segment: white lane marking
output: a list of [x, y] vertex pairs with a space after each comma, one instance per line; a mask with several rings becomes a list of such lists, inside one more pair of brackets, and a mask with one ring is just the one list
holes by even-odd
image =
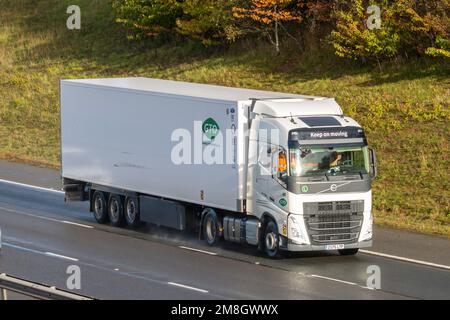
[[66, 256], [57, 254], [50, 252], [45, 252], [46, 255], [54, 257], [63, 259], [73, 261], [79, 261], [79, 259]]
[[180, 284], [173, 282], [168, 282], [169, 285], [175, 286], [191, 290], [196, 291], [203, 293], [208, 293], [208, 291], [206, 290], [193, 287], [181, 284]]
[[95, 227], [88, 225], [82, 224], [69, 221], [63, 220], [64, 221], [60, 221], [60, 222], [72, 225], [81, 227], [86, 228], [92, 229]]
[[337, 282], [354, 286], [357, 286], [366, 289], [373, 289], [365, 286], [362, 286], [356, 283], [347, 281], [334, 278], [323, 276], [312, 274], [311, 273], [310, 277], [316, 278], [323, 279], [331, 281]]
[[32, 189], [43, 191], [51, 192], [55, 193], [64, 194], [64, 192], [63, 191], [54, 189], [41, 187], [27, 184], [17, 182], [8, 180], [0, 179], [0, 182], [13, 185], [20, 186]]
[[3, 207], [0, 206], [0, 210], [6, 211], [6, 212], [18, 214], [32, 217], [44, 220], [55, 222], [63, 222], [60, 220], [43, 216], [41, 216], [16, 210]]
[[366, 254], [383, 257], [411, 263], [419, 264], [432, 267], [439, 268], [447, 270], [450, 270], [450, 266], [446, 265], [438, 264], [420, 260], [413, 259], [387, 254], [366, 250], [360, 250], [359, 252]]
[[193, 251], [206, 254], [211, 255], [217, 255], [217, 253], [206, 251], [198, 249], [182, 246], [179, 246], [179, 248], [181, 248], [187, 250]]
[[10, 247], [16, 249], [33, 253], [43, 255], [45, 255], [45, 252], [40, 251], [16, 245], [4, 242], [4, 243], [1, 244], [6, 247]]
[[0, 206], [0, 210], [2, 210], [11, 213], [18, 214], [35, 218], [53, 222], [63, 223], [81, 227], [92, 229], [96, 228], [93, 226], [86, 225], [73, 222], [65, 220], [60, 220], [43, 216], [41, 216], [16, 210], [3, 207]]
[[24, 247], [8, 243], [3, 243], [3, 246], [14, 248], [20, 250], [29, 252], [41, 255], [49, 256], [62, 259], [74, 261], [79, 261], [79, 259], [74, 258], [62, 255], [56, 254], [54, 253], [41, 251]]
[[342, 280], [319, 275], [311, 274], [310, 277], [323, 279], [337, 282], [352, 285], [358, 285], [358, 284], [351, 282]]

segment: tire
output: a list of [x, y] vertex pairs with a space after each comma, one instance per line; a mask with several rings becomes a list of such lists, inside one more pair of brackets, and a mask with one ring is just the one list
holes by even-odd
[[92, 198], [92, 208], [94, 217], [98, 223], [103, 224], [107, 222], [108, 222], [108, 214], [106, 198], [104, 193], [100, 191], [95, 191]]
[[358, 253], [359, 249], [360, 248], [356, 248], [352, 249], [342, 249], [338, 250], [339, 254], [343, 256], [347, 256], [356, 255]]
[[203, 232], [204, 238], [207, 244], [211, 246], [215, 245], [220, 241], [221, 237], [221, 229], [222, 225], [219, 221], [217, 215], [213, 210], [209, 210], [206, 214], [203, 220]]
[[118, 227], [123, 226], [124, 222], [124, 214], [123, 205], [121, 197], [117, 195], [111, 194], [108, 203], [108, 216], [111, 224], [114, 226]]
[[262, 239], [263, 243], [263, 247], [265, 252], [268, 257], [274, 259], [274, 258], [278, 258], [280, 256], [279, 241], [279, 235], [277, 226], [275, 222], [271, 220], [267, 224], [264, 234], [264, 238]]
[[141, 223], [140, 219], [140, 215], [138, 203], [137, 198], [133, 197], [127, 197], [125, 201], [124, 211], [124, 215], [126, 223], [129, 227], [134, 228], [138, 227]]

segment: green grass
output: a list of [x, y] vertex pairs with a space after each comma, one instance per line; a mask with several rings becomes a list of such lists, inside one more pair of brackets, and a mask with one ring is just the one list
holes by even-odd
[[369, 141], [379, 153], [379, 176], [374, 186], [374, 210], [376, 223], [402, 228], [450, 236], [450, 177], [449, 172], [450, 66], [448, 61], [422, 59], [390, 62], [382, 65], [382, 72], [372, 66], [362, 67], [334, 57], [327, 52], [311, 51], [300, 56], [295, 47], [285, 48], [281, 56], [275, 56], [268, 44], [251, 41], [235, 45], [230, 48], [204, 48], [194, 43], [175, 43], [158, 46], [152, 43], [139, 44], [127, 42], [125, 33], [114, 24], [109, 1], [77, 0], [82, 10], [82, 30], [70, 31], [65, 28], [67, 6], [74, 1], [50, 0], [35, 1], [27, 0], [1, 0], [0, 5], [0, 157], [54, 167], [59, 166], [59, 118], [58, 83], [61, 78], [143, 76], [308, 94], [336, 97], [346, 112], [366, 128]]

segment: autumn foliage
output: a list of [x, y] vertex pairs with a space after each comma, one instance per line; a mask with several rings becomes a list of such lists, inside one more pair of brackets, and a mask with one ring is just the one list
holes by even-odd
[[[233, 12], [235, 17], [242, 19], [248, 18], [263, 25], [267, 25], [278, 22], [291, 21], [295, 21], [296, 19], [299, 23], [301, 20], [299, 13], [292, 9], [292, 4], [296, 1], [288, 0], [249, 0], [246, 7], [233, 7]], [[291, 8], [288, 7], [291, 5]]]
[[[379, 0], [375, 1], [361, 0], [178, 0], [112, 0], [117, 22], [123, 25], [128, 32], [131, 39], [158, 38], [189, 38], [209, 46], [215, 45], [224, 46], [241, 39], [265, 39], [274, 45], [274, 49], [278, 52], [283, 49], [283, 44], [295, 41], [301, 50], [317, 45], [331, 48], [337, 56], [363, 61], [379, 61], [400, 56], [408, 57], [413, 56], [450, 57], [450, 42], [449, 38], [450, 26], [450, 0]], [[371, 19], [368, 7], [375, 4], [379, 7], [381, 23], [379, 28], [368, 28], [367, 19]]]

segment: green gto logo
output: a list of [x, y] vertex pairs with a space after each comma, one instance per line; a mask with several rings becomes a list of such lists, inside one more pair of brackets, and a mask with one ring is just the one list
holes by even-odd
[[281, 198], [279, 201], [279, 204], [283, 207], [285, 207], [287, 204], [287, 200], [285, 198]]
[[202, 130], [206, 137], [211, 141], [215, 139], [219, 132], [219, 127], [216, 121], [212, 118], [209, 118], [205, 120], [202, 125]]
[[309, 187], [307, 185], [303, 185], [301, 188], [301, 190], [303, 193], [307, 193], [309, 191]]

